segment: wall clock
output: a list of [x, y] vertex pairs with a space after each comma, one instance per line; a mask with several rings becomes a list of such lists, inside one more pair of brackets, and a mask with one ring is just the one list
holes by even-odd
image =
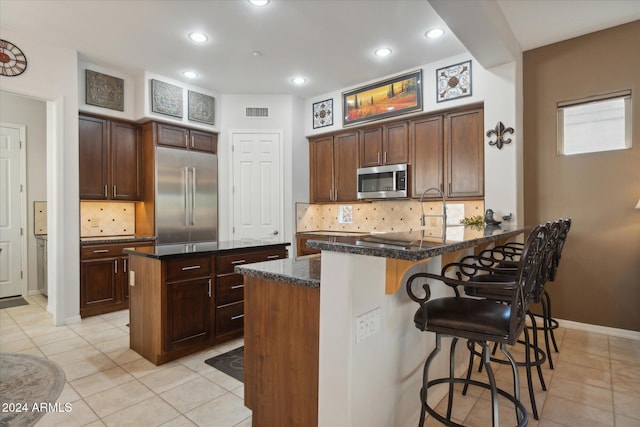
[[8, 41], [0, 39], [0, 75], [5, 76], [17, 76], [23, 73], [27, 67], [27, 60], [25, 55], [20, 48]]

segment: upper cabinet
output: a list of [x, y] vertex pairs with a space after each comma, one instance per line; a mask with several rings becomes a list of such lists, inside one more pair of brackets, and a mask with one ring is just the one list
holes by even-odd
[[334, 202], [357, 201], [357, 194], [356, 173], [358, 166], [358, 135], [356, 131], [352, 131], [329, 136], [321, 137], [310, 140], [310, 198], [312, 202]]
[[[440, 114], [416, 119], [409, 122], [410, 137], [411, 193], [413, 198], [419, 198], [428, 188], [436, 188], [442, 191], [448, 199], [463, 199], [484, 197], [484, 189], [483, 108], [474, 108], [444, 114]], [[429, 192], [426, 197], [431, 198], [437, 197], [436, 192]]]
[[188, 149], [213, 153], [217, 153], [217, 134], [215, 133], [192, 129], [170, 124], [154, 122], [154, 126], [156, 131], [156, 144], [179, 148]]
[[123, 200], [136, 201], [142, 199], [142, 148], [139, 128], [137, 124], [97, 117], [81, 115], [79, 119], [79, 187], [80, 199], [89, 200]]
[[409, 158], [409, 127], [407, 122], [398, 122], [376, 127], [363, 129], [359, 131], [360, 146], [360, 163], [361, 167], [369, 167], [393, 164], [407, 163]]
[[482, 108], [453, 113], [445, 115], [445, 169], [447, 185], [446, 192], [447, 198], [471, 198], [484, 196], [484, 170], [483, 129], [484, 120]]

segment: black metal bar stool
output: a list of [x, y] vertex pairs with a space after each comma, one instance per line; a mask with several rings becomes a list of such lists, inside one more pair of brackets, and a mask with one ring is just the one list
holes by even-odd
[[[547, 225], [538, 225], [529, 235], [522, 251], [515, 276], [504, 275], [503, 280], [487, 281], [477, 281], [473, 278], [462, 280], [445, 276], [447, 265], [443, 269], [443, 274], [418, 273], [411, 276], [407, 283], [407, 291], [411, 299], [420, 305], [414, 316], [414, 324], [418, 329], [436, 333], [436, 346], [426, 360], [423, 373], [423, 385], [420, 391], [420, 397], [422, 408], [419, 426], [423, 426], [428, 413], [445, 425], [454, 426], [460, 425], [450, 420], [454, 394], [453, 389], [455, 383], [467, 384], [486, 388], [491, 391], [492, 410], [492, 423], [494, 427], [499, 427], [498, 394], [513, 402], [518, 426], [525, 426], [528, 421], [528, 415], [519, 398], [519, 375], [515, 361], [508, 351], [506, 345], [513, 345], [524, 330], [526, 335], [525, 319], [528, 301], [526, 297], [540, 279], [541, 269], [549, 229]], [[483, 347], [482, 353], [489, 383], [485, 383], [465, 378], [455, 378], [454, 371], [455, 348], [459, 338], [476, 341]], [[491, 366], [490, 350], [488, 344], [492, 342], [499, 344], [501, 350], [510, 362], [512, 370], [514, 387], [513, 394], [497, 387]], [[449, 377], [429, 380], [429, 367], [441, 348], [441, 339], [444, 335], [453, 337], [450, 352]], [[439, 414], [427, 404], [428, 388], [441, 383], [449, 384], [449, 391], [446, 418]], [[460, 295], [458, 287], [471, 287], [481, 289], [500, 289], [509, 294], [508, 302], [499, 302], [488, 299], [468, 298]], [[455, 296], [435, 299], [431, 299], [430, 284], [435, 280], [453, 288]], [[421, 282], [424, 295], [418, 296], [413, 290]]]

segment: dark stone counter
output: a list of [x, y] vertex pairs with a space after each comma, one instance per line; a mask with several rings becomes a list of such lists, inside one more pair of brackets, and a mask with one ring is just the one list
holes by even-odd
[[80, 242], [81, 246], [92, 244], [103, 244], [126, 243], [132, 243], [144, 241], [144, 242], [155, 241], [155, 236], [147, 236], [125, 235], [120, 236], [110, 236], [88, 237], [81, 237]]
[[319, 254], [296, 258], [292, 258], [256, 263], [243, 266], [237, 266], [234, 270], [238, 273], [243, 275], [271, 280], [303, 286], [319, 288], [320, 284], [320, 277], [321, 259]]
[[475, 246], [482, 244], [510, 238], [527, 231], [531, 227], [518, 227], [514, 225], [504, 224], [500, 226], [475, 227], [471, 226], [452, 226], [446, 227], [445, 240], [442, 239], [442, 228], [408, 231], [410, 232], [395, 232], [370, 234], [366, 236], [335, 236], [331, 241], [317, 240], [307, 240], [307, 247], [322, 250], [412, 261], [417, 261]]
[[215, 242], [203, 242], [183, 244], [158, 244], [154, 246], [139, 247], [135, 247], [124, 249], [124, 253], [132, 255], [143, 256], [156, 259], [161, 259], [171, 257], [202, 255], [212, 255], [224, 252], [230, 252], [251, 249], [265, 249], [283, 246], [289, 246], [291, 243], [285, 242], [275, 243], [271, 241], [252, 239], [244, 239], [240, 240]]

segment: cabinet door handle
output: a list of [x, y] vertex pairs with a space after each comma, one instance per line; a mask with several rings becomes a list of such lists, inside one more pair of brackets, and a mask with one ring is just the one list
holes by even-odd
[[377, 164], [380, 164], [381, 163], [380, 158], [381, 157], [380, 154], [382, 153], [378, 152], [377, 155]]
[[117, 196], [117, 187], [115, 184], [113, 187], [113, 198], [116, 198]]
[[240, 260], [232, 261], [231, 264], [241, 264], [247, 262], [245, 261], [247, 260], [244, 259]]
[[108, 187], [106, 184], [104, 187], [104, 197], [107, 198], [108, 198]]
[[117, 275], [118, 271], [118, 261], [116, 260], [114, 260], [114, 271]]
[[231, 286], [230, 290], [231, 289], [233, 290], [237, 289], [244, 288], [244, 287], [243, 283], [242, 285], [237, 285]]
[[99, 250], [93, 250], [93, 253], [106, 253], [110, 251], [107, 249], [101, 249]]
[[271, 255], [266, 258], [270, 259], [276, 259], [280, 258], [280, 255]]
[[211, 298], [211, 279], [209, 279], [208, 282], [208, 297]]
[[383, 163], [386, 164], [387, 162], [387, 153], [385, 150], [384, 155], [384, 159]]
[[201, 268], [201, 266], [199, 265], [196, 265], [192, 266], [182, 267], [182, 271], [192, 270]]
[[191, 136], [191, 148], [195, 147], [194, 146], [194, 136]]
[[233, 316], [232, 315], [231, 320], [236, 320], [240, 318], [243, 318], [244, 316], [244, 314], [240, 315]]
[[124, 258], [123, 261], [123, 272], [127, 273], [127, 258]]
[[188, 147], [188, 136], [189, 135], [185, 134], [185, 147]]

